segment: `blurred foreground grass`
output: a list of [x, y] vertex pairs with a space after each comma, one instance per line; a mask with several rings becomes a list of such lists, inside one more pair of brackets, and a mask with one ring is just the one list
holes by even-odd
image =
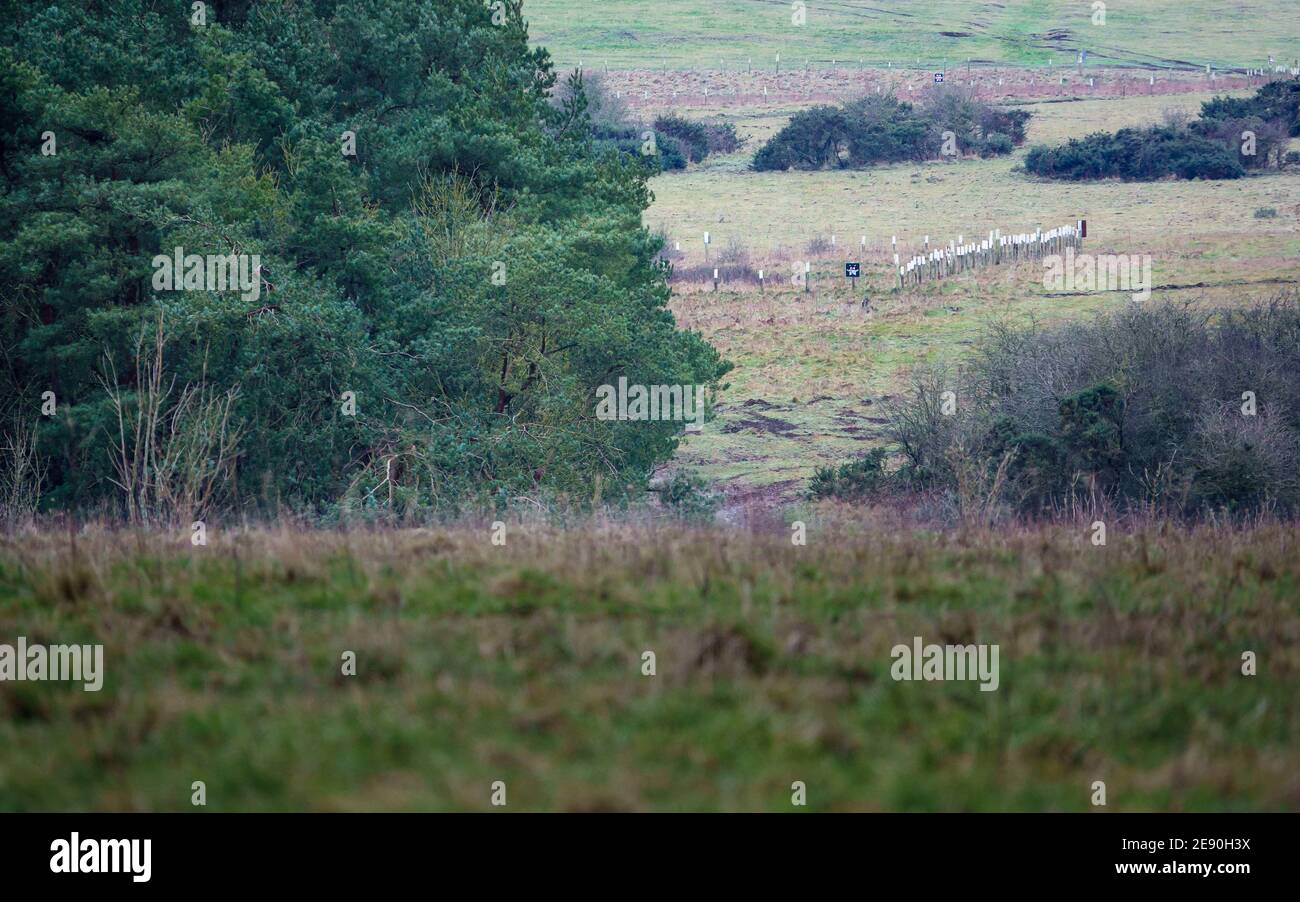
[[[938, 535], [885, 522], [853, 523], [810, 510], [807, 547], [794, 547], [783, 523], [757, 533], [627, 524], [561, 528], [511, 525], [506, 547], [492, 546], [488, 528], [357, 532], [211, 530], [209, 547], [191, 547], [187, 534], [108, 532], [31, 533], [0, 538], [0, 642], [104, 642], [106, 678], [98, 694], [68, 683], [0, 682], [0, 810], [190, 810], [191, 782], [206, 782], [209, 810], [489, 810], [490, 784], [507, 782], [509, 810], [790, 810], [791, 782], [807, 783], [808, 810], [1088, 810], [1093, 780], [1107, 782], [1109, 810], [1300, 809], [1300, 560], [1296, 528], [1112, 531], [1108, 547], [1091, 546], [1086, 529], [991, 529]], [[976, 683], [894, 682], [888, 649], [917, 635], [936, 643], [999, 643], [1002, 686], [982, 693]], [[1258, 654], [1258, 676], [1240, 674], [1245, 650]], [[357, 676], [340, 674], [344, 650], [357, 653]], [[640, 673], [645, 650], [657, 655], [657, 676]]]

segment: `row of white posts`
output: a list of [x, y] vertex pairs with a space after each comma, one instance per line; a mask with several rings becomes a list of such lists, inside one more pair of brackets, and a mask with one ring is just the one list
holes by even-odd
[[929, 236], [925, 237], [926, 252], [912, 257], [903, 265], [898, 254], [893, 255], [897, 271], [897, 289], [913, 286], [991, 265], [1037, 259], [1064, 252], [1068, 248], [1081, 249], [1085, 226], [1082, 219], [1073, 224], [1044, 231], [1040, 228], [1031, 233], [1004, 234], [998, 229], [990, 231], [987, 238], [965, 244], [962, 236], [944, 246], [931, 250]]
[[[1276, 64], [1270, 57], [1270, 65], [1266, 67], [1245, 67], [1221, 66], [1216, 69], [1211, 63], [1206, 65], [1207, 76], [1217, 71], [1233, 74], [1254, 75], [1263, 75], [1267, 72], [1294, 76], [1300, 73], [1300, 59], [1289, 66]], [[941, 67], [935, 64], [922, 65], [919, 58], [914, 66], [901, 65], [897, 71], [907, 74], [910, 69], [925, 72], [942, 71], [946, 75], [948, 71], [947, 59]], [[740, 71], [740, 65], [729, 69], [723, 60], [719, 60], [718, 70], [703, 70], [721, 73], [734, 73]], [[1022, 67], [994, 63], [981, 68], [995, 70], [1014, 70]], [[868, 70], [879, 70], [878, 63], [868, 65], [859, 57], [858, 66]], [[831, 68], [835, 69], [840, 62], [844, 62], [848, 68], [852, 66], [851, 60], [831, 59]], [[752, 57], [748, 57], [744, 68], [747, 73], [752, 73], [754, 67]], [[805, 58], [804, 70], [808, 74], [813, 73], [812, 60]], [[781, 68], [780, 53], [775, 54], [775, 71], [780, 74]], [[1045, 68], [1048, 73], [1057, 68], [1070, 69], [1070, 65], [1050, 65]], [[603, 64], [605, 73], [611, 72], [607, 59]], [[965, 72], [969, 78], [971, 73], [969, 58]], [[1077, 67], [1078, 74], [1082, 75], [1084, 66], [1081, 62]], [[699, 66], [693, 66], [688, 69], [694, 73], [700, 72]], [[787, 71], [798, 71], [797, 62], [793, 67], [787, 66]], [[584, 70], [584, 62], [580, 59], [576, 68]], [[894, 71], [891, 61], [887, 65], [887, 71]], [[1135, 65], [1120, 68], [1141, 68]], [[1032, 67], [1025, 71], [1035, 72]]]
[[[915, 94], [925, 89], [929, 83], [923, 82], [918, 85], [907, 83], [890, 86], [893, 93]], [[1249, 69], [1227, 73], [1229, 77], [1236, 76], [1249, 79], [1268, 77], [1264, 69]], [[800, 96], [809, 96], [811, 89], [805, 87], [801, 92], [793, 87], [785, 89], [778, 85], [777, 90], [783, 90], [783, 94], [772, 94], [786, 98]], [[733, 86], [729, 91], [725, 89], [715, 90], [714, 94], [719, 97], [729, 94], [734, 97], [751, 96], [749, 91], [743, 95]], [[675, 103], [680, 95], [685, 99], [694, 96], [691, 92], [672, 90], [669, 97]], [[975, 87], [992, 86], [992, 78], [986, 82], [972, 81], [955, 83]], [[1127, 75], [1121, 75], [1116, 82], [1126, 94], [1130, 81]], [[1067, 84], [1067, 75], [1060, 75], [1058, 86], [1058, 96]], [[1219, 71], [1207, 68], [1207, 77], [1214, 82], [1220, 75]], [[1283, 74], [1300, 75], [1300, 68], [1278, 69]], [[647, 89], [641, 89], [641, 100], [651, 100], [651, 92]], [[1095, 76], [1089, 76], [1086, 83], [1090, 89], [1096, 89]], [[1157, 77], [1152, 72], [1149, 76], [1149, 86], [1153, 92]], [[703, 99], [710, 97], [710, 89], [705, 85], [701, 90]], [[876, 84], [876, 94], [883, 94], [884, 85]], [[769, 97], [768, 86], [762, 85], [762, 96]], [[615, 90], [616, 98], [622, 99], [623, 90]], [[997, 81], [997, 86], [1003, 86], [1005, 80], [1000, 77]], [[635, 89], [628, 89], [629, 98], [634, 97]], [[1031, 80], [1030, 87], [1037, 87], [1037, 80]], [[655, 98], [660, 98], [660, 91], [655, 91]], [[1077, 87], [1081, 85], [1080, 81], [1071, 85]], [[1050, 84], [1049, 80], [1044, 80], [1045, 85]]]

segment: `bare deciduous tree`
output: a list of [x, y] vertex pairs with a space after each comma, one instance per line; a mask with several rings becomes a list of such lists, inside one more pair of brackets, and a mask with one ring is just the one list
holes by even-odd
[[105, 373], [99, 376], [116, 414], [117, 434], [109, 448], [116, 477], [112, 482], [122, 490], [128, 518], [133, 522], [185, 522], [202, 517], [222, 487], [232, 479], [241, 430], [231, 417], [238, 388], [218, 393], [202, 382], [184, 385], [172, 401], [176, 381], [165, 377], [164, 356], [166, 337], [162, 314], [158, 316], [151, 355], [146, 349], [143, 331], [137, 340], [134, 357], [138, 380], [134, 396], [122, 392], [111, 356], [105, 356]]
[[0, 522], [7, 526], [13, 526], [31, 518], [38, 508], [47, 465], [38, 450], [35, 424], [15, 415], [12, 424], [0, 437]]

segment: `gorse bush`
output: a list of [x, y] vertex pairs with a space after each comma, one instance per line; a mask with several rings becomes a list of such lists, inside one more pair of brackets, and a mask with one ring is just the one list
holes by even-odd
[[657, 135], [662, 136], [666, 135], [676, 140], [689, 161], [697, 163], [703, 160], [709, 153], [709, 132], [702, 123], [685, 119], [677, 115], [659, 116], [654, 123], [654, 129]]
[[944, 132], [952, 132], [953, 154], [991, 156], [1008, 153], [1024, 141], [1026, 124], [1031, 116], [1027, 111], [1000, 109], [976, 100], [960, 89], [950, 87], [933, 89], [918, 107], [891, 96], [869, 96], [838, 106], [819, 106], [796, 113], [788, 124], [756, 153], [752, 167], [757, 170], [853, 168], [880, 163], [941, 158], [945, 149]]
[[[611, 150], [624, 154], [653, 173], [686, 169], [687, 163], [699, 163], [712, 153], [733, 152], [741, 146], [733, 124], [721, 121], [689, 120], [675, 113], [658, 116], [651, 125], [634, 120], [623, 102], [606, 87], [599, 73], [583, 76], [579, 83], [590, 121], [590, 133], [595, 146], [600, 151]], [[554, 95], [553, 104], [560, 107], [574, 98], [576, 88], [566, 83]]]
[[677, 137], [666, 133], [652, 132], [648, 126], [633, 119], [625, 103], [606, 86], [604, 77], [599, 73], [589, 73], [569, 80], [557, 87], [552, 96], [552, 105], [561, 110], [569, 103], [585, 106], [593, 146], [598, 153], [613, 152], [622, 154], [630, 161], [647, 169], [651, 173], [684, 169], [688, 161], [688, 150]]
[[[618, 111], [590, 108], [579, 76], [560, 93], [546, 51], [531, 48], [517, 2], [508, 2], [503, 26], [479, 0], [209, 5], [206, 25], [191, 25], [189, 7], [123, 0], [96, 9], [8, 2], [0, 31], [0, 288], [4, 293], [0, 327], [0, 422], [36, 422], [42, 505], [63, 508], [111, 503], [126, 511], [119, 463], [136, 459], [133, 434], [120, 441], [119, 422], [210, 423], [214, 401], [237, 448], [225, 448], [219, 483], [200, 482], [202, 503], [229, 506], [287, 505], [313, 512], [343, 506], [455, 504], [468, 497], [552, 491], [590, 497], [593, 484], [636, 487], [675, 449], [681, 424], [595, 420], [594, 388], [622, 376], [641, 384], [711, 384], [727, 369], [712, 346], [673, 324], [657, 239], [640, 226], [651, 167], [592, 138]], [[189, 255], [259, 254], [256, 295], [226, 290], [159, 290], [152, 260], [180, 246]], [[156, 362], [136, 347], [155, 348], [159, 323], [167, 336], [157, 368], [160, 399], [144, 396]], [[57, 413], [38, 416], [46, 392], [57, 398]], [[34, 458], [25, 437], [0, 443]], [[213, 466], [190, 455], [205, 481]]]
[[1279, 167], [1283, 164], [1289, 139], [1285, 125], [1280, 120], [1267, 120], [1254, 116], [1245, 118], [1201, 119], [1188, 124], [1188, 132], [1221, 146], [1226, 154], [1233, 157], [1243, 168], [1260, 170]]
[[612, 151], [622, 154], [635, 164], [645, 167], [653, 174], [660, 172], [686, 169], [688, 161], [687, 151], [671, 135], [655, 136], [651, 153], [646, 150], [650, 139], [647, 135], [647, 130], [637, 124], [625, 124], [616, 126], [607, 125], [593, 126], [590, 133], [597, 151]]
[[894, 456], [886, 478], [874, 459], [819, 473], [811, 486], [814, 496], [863, 496], [882, 489], [973, 494], [1023, 513], [1046, 514], [1099, 505], [1150, 507], [1174, 514], [1194, 514], [1213, 509], [1238, 513], [1269, 507], [1293, 514], [1300, 505], [1300, 297], [1293, 295], [1239, 309], [1201, 311], [1189, 306], [1134, 307], [1092, 321], [1050, 328], [998, 326], [985, 335], [960, 370], [932, 369], [918, 373], [908, 394], [888, 403], [886, 436]]
[[1255, 95], [1249, 98], [1217, 97], [1204, 103], [1200, 114], [1202, 121], [1242, 119], [1254, 118], [1282, 124], [1287, 134], [1293, 137], [1300, 137], [1300, 79], [1272, 81], [1258, 89]]
[[994, 131], [986, 138], [980, 150], [980, 155], [985, 158], [1009, 154], [1013, 150], [1015, 145], [1009, 136]]
[[707, 522], [713, 519], [721, 500], [719, 496], [709, 488], [707, 482], [697, 475], [679, 470], [660, 488], [661, 503], [676, 516], [688, 521]]
[[654, 122], [654, 131], [660, 143], [667, 138], [689, 162], [699, 163], [711, 154], [735, 152], [741, 144], [732, 123], [720, 121], [698, 121], [686, 119], [676, 114], [660, 115]]
[[1186, 179], [1235, 179], [1245, 176], [1245, 167], [1222, 144], [1170, 127], [1125, 128], [1114, 134], [1095, 133], [1054, 148], [1040, 146], [1032, 147], [1026, 157], [1025, 169], [1035, 175], [1068, 180], [1115, 178], [1127, 180], [1154, 180], [1170, 176]]
[[857, 500], [865, 498], [884, 487], [887, 478], [883, 466], [886, 456], [885, 448], [874, 448], [863, 456], [835, 467], [818, 467], [811, 481], [808, 492], [810, 498], [815, 499], [835, 498], [841, 500]]
[[1025, 169], [1039, 176], [1069, 180], [1116, 178], [1127, 180], [1153, 180], [1168, 177], [1187, 179], [1236, 179], [1244, 176], [1248, 170], [1280, 166], [1284, 163], [1289, 135], [1300, 134], [1300, 81], [1270, 82], [1249, 99], [1217, 98], [1203, 104], [1200, 119], [1188, 122], [1176, 117], [1160, 126], [1123, 129], [1115, 133], [1095, 133], [1056, 147], [1036, 146], [1028, 152]]
[[706, 130], [708, 145], [708, 153], [713, 154], [722, 154], [735, 152], [741, 148], [745, 142], [739, 137], [733, 123], [720, 120], [708, 120], [703, 123]]

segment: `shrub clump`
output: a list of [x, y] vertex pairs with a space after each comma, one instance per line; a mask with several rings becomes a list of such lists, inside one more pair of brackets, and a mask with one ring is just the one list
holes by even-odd
[[674, 473], [671, 479], [660, 488], [660, 497], [663, 505], [684, 521], [707, 522], [713, 519], [721, 500], [718, 494], [711, 490], [705, 480], [691, 473], [679, 470]]
[[675, 114], [659, 116], [654, 123], [654, 129], [659, 140], [666, 136], [674, 140], [681, 148], [685, 157], [691, 162], [697, 163], [703, 160], [709, 153], [708, 132], [702, 123], [689, 120]]
[[676, 145], [685, 160], [697, 164], [711, 154], [735, 152], [742, 144], [736, 134], [734, 124], [722, 121], [699, 121], [689, 120], [676, 114], [660, 115], [653, 124], [658, 142]]
[[1025, 140], [1025, 127], [1031, 115], [1027, 111], [1002, 109], [976, 100], [968, 93], [956, 88], [936, 88], [917, 106], [890, 96], [865, 97], [839, 106], [823, 105], [796, 113], [788, 125], [758, 151], [752, 165], [758, 171], [797, 169], [856, 168], [879, 163], [936, 159], [944, 155], [947, 131], [957, 154], [989, 157], [1009, 153]]
[[1202, 311], [1190, 306], [1135, 307], [1087, 322], [1053, 328], [997, 326], [979, 340], [973, 355], [959, 370], [931, 369], [918, 374], [909, 393], [887, 405], [889, 421], [885, 431], [897, 463], [886, 468], [883, 454], [818, 472], [809, 488], [813, 497], [859, 498], [881, 489], [946, 494], [964, 506], [976, 501], [1030, 515], [1049, 515], [1081, 509], [1155, 509], [1168, 514], [1196, 515], [1213, 509], [1238, 514], [1268, 509], [1287, 514], [1300, 510], [1300, 296], [1291, 295], [1239, 309]]
[[680, 135], [656, 130], [652, 154], [646, 152], [646, 125], [633, 119], [624, 102], [609, 90], [601, 73], [583, 75], [575, 84], [564, 84], [556, 91], [555, 102], [560, 105], [580, 103], [588, 121], [588, 132], [594, 149], [599, 153], [616, 153], [632, 160], [652, 173], [685, 169], [692, 152]]
[[1203, 104], [1201, 114], [1202, 120], [1218, 120], [1241, 119], [1254, 117], [1268, 121], [1276, 121], [1285, 126], [1286, 132], [1290, 137], [1300, 137], [1300, 79], [1272, 81], [1258, 89], [1252, 98], [1217, 97]]
[[808, 493], [811, 499], [817, 500], [830, 498], [849, 501], [865, 499], [885, 486], [886, 478], [884, 463], [887, 452], [882, 448], [874, 448], [865, 455], [835, 467], [819, 467], [812, 478]]
[[1146, 128], [1126, 128], [1114, 133], [1098, 132], [1056, 147], [1036, 146], [1026, 156], [1025, 169], [1038, 176], [1074, 181], [1093, 179], [1154, 180], [1169, 177], [1185, 179], [1237, 179], [1251, 170], [1286, 165], [1288, 137], [1300, 134], [1300, 80], [1266, 84], [1251, 98], [1216, 98], [1203, 104], [1200, 117], [1188, 123], [1182, 117], [1168, 115], [1165, 124]]
[[743, 146], [744, 142], [737, 134], [733, 123], [720, 120], [714, 120], [703, 123], [707, 132], [708, 148], [709, 154], [730, 153], [735, 152]]
[[1222, 145], [1199, 136], [1170, 127], [1125, 128], [1113, 134], [1098, 132], [1054, 148], [1039, 145], [1030, 150], [1025, 161], [1026, 170], [1038, 176], [1074, 181], [1107, 178], [1144, 181], [1173, 176], [1184, 179], [1236, 179], [1245, 176], [1245, 167]]

